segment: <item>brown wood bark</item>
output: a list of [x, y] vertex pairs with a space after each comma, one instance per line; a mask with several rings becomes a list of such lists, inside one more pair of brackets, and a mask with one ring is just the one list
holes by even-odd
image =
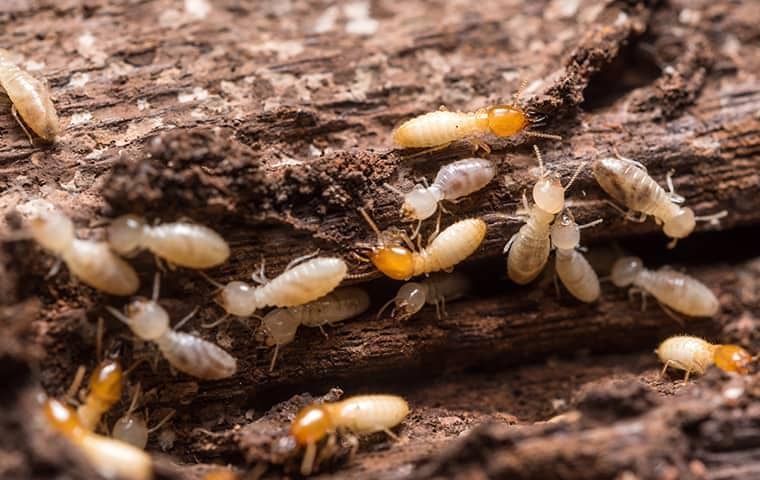
[[[361, 317], [328, 329], [327, 339], [313, 329], [301, 329], [295, 341], [283, 348], [276, 371], [268, 372], [271, 351], [250, 331], [256, 322], [208, 331], [199, 326], [222, 315], [210, 296], [214, 288], [193, 271], [168, 271], [162, 278], [162, 304], [178, 319], [198, 304], [202, 310], [187, 328], [221, 344], [239, 359], [240, 373], [225, 381], [201, 382], [170, 372], [164, 361], [135, 369], [131, 380], [154, 392], [145, 399], [154, 420], [171, 407], [178, 411], [169, 429], [150, 441], [160, 477], [200, 478], [212, 462], [248, 469], [259, 462], [274, 477], [291, 470], [293, 461], [276, 458], [270, 446], [287, 431], [288, 412], [337, 385], [348, 392], [391, 391], [407, 394], [415, 410], [401, 429], [408, 443], [400, 446], [375, 438], [347, 465], [344, 450], [328, 471], [350, 478], [360, 475], [405, 478], [506, 475], [516, 478], [611, 478], [628, 470], [641, 478], [729, 478], [745, 460], [741, 441], [719, 454], [713, 429], [748, 428], [748, 443], [754, 442], [754, 412], [746, 424], [732, 415], [750, 408], [748, 399], [712, 412], [708, 407], [729, 381], [716, 375], [672, 398], [672, 380], [659, 381], [651, 349], [668, 334], [683, 331], [757, 347], [758, 273], [755, 235], [760, 217], [760, 97], [757, 5], [752, 2], [581, 1], [571, 14], [562, 12], [571, 2], [480, 2], [470, 7], [448, 2], [369, 2], [368, 19], [353, 19], [351, 5], [307, 1], [275, 3], [86, 0], [65, 2], [13, 0], [0, 11], [0, 45], [17, 52], [49, 82], [66, 129], [54, 146], [30, 145], [8, 111], [0, 116], [0, 204], [8, 229], [19, 226], [12, 209], [27, 196], [46, 196], [74, 218], [83, 237], [103, 238], [103, 222], [122, 213], [140, 213], [152, 220], [194, 219], [219, 231], [232, 244], [232, 259], [208, 274], [221, 282], [247, 278], [265, 257], [270, 278], [296, 256], [314, 251], [345, 257], [371, 293], [374, 309]], [[544, 131], [562, 135], [563, 141], [538, 140], [548, 165], [568, 179], [579, 164], [619, 151], [644, 163], [659, 182], [673, 169], [676, 189], [699, 215], [726, 209], [730, 214], [717, 226], [706, 224], [671, 252], [657, 224], [623, 222], [585, 167], [568, 195], [578, 222], [604, 218], [602, 225], [582, 232], [601, 276], [622, 248], [642, 256], [649, 267], [670, 264], [698, 277], [719, 295], [722, 312], [713, 319], [675, 322], [650, 303], [646, 312], [607, 282], [599, 303], [583, 306], [564, 293], [557, 299], [549, 276], [520, 289], [507, 282], [501, 248], [521, 224], [492, 214], [513, 213], [538, 175], [530, 136], [489, 140], [500, 174], [486, 189], [451, 207], [444, 224], [472, 215], [486, 218], [490, 229], [484, 244], [461, 268], [476, 284], [472, 295], [448, 306], [448, 317], [438, 319], [430, 307], [405, 323], [374, 315], [399, 287], [352, 257], [357, 245], [375, 238], [355, 209], [366, 206], [382, 228], [403, 228], [399, 200], [384, 184], [407, 190], [422, 176], [430, 179], [443, 163], [472, 154], [467, 142], [411, 160], [390, 145], [390, 131], [402, 120], [440, 106], [467, 111], [510, 98], [522, 79], [529, 82], [525, 105], [549, 118]], [[67, 272], [44, 278], [54, 260], [29, 242], [4, 243], [0, 258], [0, 312], [5, 340], [0, 341], [0, 359], [11, 365], [0, 438], [23, 438], [22, 442], [0, 442], [0, 477], [46, 478], [64, 470], [79, 478], [94, 478], [72, 450], [30, 424], [36, 393], [63, 394], [78, 364], [95, 365], [95, 322], [106, 319], [106, 346], [119, 348], [126, 364], [150, 351], [107, 315], [103, 307], [122, 303], [73, 282]], [[585, 384], [603, 398], [571, 426], [529, 426], [553, 415], [589, 405]], [[147, 296], [156, 265], [147, 253], [134, 258]], [[637, 404], [635, 418], [644, 434], [626, 434], [625, 402]], [[619, 377], [648, 385], [613, 398]], [[499, 424], [479, 428], [442, 452], [452, 439], [488, 420]], [[370, 28], [379, 21], [377, 31], [359, 36], [351, 28]], [[636, 447], [643, 437], [651, 441], [650, 449]], [[744, 387], [753, 392], [754, 376]]]

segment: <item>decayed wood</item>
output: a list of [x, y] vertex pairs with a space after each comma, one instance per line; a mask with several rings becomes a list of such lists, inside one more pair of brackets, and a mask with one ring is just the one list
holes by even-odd
[[[568, 178], [577, 165], [611, 153], [613, 148], [644, 163], [659, 181], [674, 168], [676, 188], [699, 214], [728, 209], [717, 236], [698, 236], [665, 253], [666, 240], [654, 223], [625, 223], [604, 201], [587, 168], [569, 193], [578, 222], [604, 218], [602, 226], [584, 231], [583, 240], [595, 254], [603, 242], [621, 240], [652, 264], [676, 263], [718, 292], [723, 311], [716, 319], [677, 324], [651, 305], [644, 315], [621, 291], [606, 283], [600, 303], [585, 307], [565, 295], [557, 301], [550, 280], [522, 289], [508, 285], [500, 249], [521, 224], [489, 217], [489, 237], [464, 269], [477, 283], [476, 294], [448, 307], [449, 317], [438, 320], [429, 308], [405, 324], [370, 313], [328, 330], [328, 338], [306, 328], [284, 349], [276, 371], [267, 372], [271, 352], [242, 324], [205, 332], [198, 325], [222, 314], [209, 296], [213, 288], [193, 272], [174, 270], [163, 275], [162, 304], [178, 319], [199, 303], [202, 311], [188, 328], [222, 344], [240, 359], [240, 373], [227, 381], [199, 383], [183, 375], [173, 376], [163, 360], [156, 371], [143, 364], [131, 379], [156, 392], [145, 401], [153, 413], [175, 407], [174, 442], [151, 442], [153, 452], [163, 447], [176, 461], [232, 462], [239, 466], [273, 460], [251, 454], [252, 419], [275, 402], [307, 389], [315, 395], [338, 385], [350, 390], [423, 388], [433, 375], [473, 367], [499, 368], [580, 349], [649, 351], [663, 335], [681, 330], [755, 343], [758, 266], [751, 261], [753, 231], [732, 229], [759, 223], [760, 91], [756, 27], [760, 14], [751, 2], [582, 1], [569, 15], [559, 1], [536, 4], [483, 0], [473, 12], [446, 1], [431, 16], [428, 2], [367, 6], [371, 20], [349, 18], [351, 9], [338, 4], [321, 34], [312, 18], [333, 8], [310, 2], [249, 6], [235, 2], [207, 2], [90, 0], [81, 2], [11, 2], [0, 15], [2, 45], [20, 53], [49, 79], [65, 128], [57, 146], [31, 146], [10, 115], [0, 115], [0, 210], [6, 214], [27, 195], [48, 197], [76, 220], [80, 236], [103, 237], [102, 221], [121, 213], [143, 213], [154, 221], [187, 217], [211, 226], [231, 241], [231, 262], [208, 273], [218, 280], [246, 279], [264, 256], [271, 276], [297, 255], [316, 250], [350, 259], [354, 246], [373, 237], [355, 210], [365, 205], [383, 227], [400, 227], [399, 200], [383, 186], [384, 182], [406, 191], [421, 175], [430, 179], [442, 163], [471, 154], [464, 143], [412, 160], [390, 147], [390, 130], [401, 120], [439, 107], [467, 110], [509, 99], [523, 78], [529, 81], [527, 107], [548, 116], [547, 132], [562, 134], [563, 142], [540, 141], [546, 162]], [[4, 244], [0, 256], [0, 303], [24, 305], [29, 332], [5, 320], [17, 310], [4, 310], [0, 318], [37, 350], [39, 357], [26, 357], [18, 341], [0, 343], [22, 366], [40, 361], [40, 371], [15, 380], [19, 399], [35, 394], [37, 378], [50, 394], [62, 394], [80, 362], [92, 367], [96, 318], [107, 318], [107, 346], [119, 346], [126, 363], [146, 352], [102, 307], [120, 303], [72, 281], [67, 272], [45, 279], [53, 260], [28, 242]], [[600, 476], [645, 458], [646, 450], [628, 450], [634, 437], [620, 431], [622, 411], [612, 409], [608, 427], [542, 427], [523, 434], [488, 426], [418, 471], [419, 477], [458, 473], [518, 472], [540, 478], [542, 461], [554, 460], [552, 445], [573, 456], [590, 437], [595, 451], [622, 454]], [[410, 447], [366, 452], [344, 475], [389, 473], [403, 478], [447, 441], [491, 416], [469, 413], [454, 427], [443, 408], [420, 406], [408, 425], [422, 425]], [[511, 213], [538, 173], [528, 137], [491, 141], [500, 174], [488, 188], [454, 207], [445, 222], [466, 216]], [[695, 442], [675, 445], [673, 465], [684, 477], [695, 457], [727, 479], [742, 454], [690, 456]], [[469, 403], [478, 403], [492, 379], [463, 375], [424, 396], [444, 405], [455, 403], [461, 385], [469, 385]], [[60, 460], [23, 443], [20, 476], [38, 468], [61, 471], [73, 468], [65, 449]], [[671, 410], [640, 410], [645, 427], [663, 420], [680, 421], [679, 408], [703, 420], [702, 406], [676, 401]], [[165, 478], [200, 478], [206, 467], [177, 467], [164, 457], [158, 469]], [[34, 407], [17, 400], [0, 427], [12, 433]], [[147, 295], [155, 265], [148, 254], [133, 259]], [[371, 285], [374, 306], [387, 301], [399, 285], [383, 280]], [[512, 456], [526, 445], [538, 453], [516, 466]], [[494, 456], [492, 471], [474, 466], [480, 454]], [[351, 260], [352, 273], [371, 273], [370, 265]], [[657, 232], [652, 241], [637, 246], [638, 235]], [[357, 37], [355, 28], [371, 28], [378, 21], [378, 30]], [[682, 438], [681, 422], [664, 439]], [[71, 475], [92, 478], [81, 463]], [[536, 367], [537, 391], [548, 385]], [[554, 439], [566, 428], [575, 442]], [[632, 471], [646, 475], [654, 460]], [[508, 411], [519, 403], [514, 399], [497, 410]], [[721, 386], [712, 380], [705, 388], [714, 393]], [[573, 371], [592, 370], [594, 359]], [[525, 383], [517, 374], [503, 384]]]

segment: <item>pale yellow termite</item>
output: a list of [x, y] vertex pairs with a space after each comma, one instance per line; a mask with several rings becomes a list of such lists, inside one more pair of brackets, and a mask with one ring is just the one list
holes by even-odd
[[539, 163], [540, 171], [540, 177], [533, 188], [532, 194], [534, 206], [530, 207], [524, 195], [523, 197], [524, 209], [527, 216], [526, 222], [517, 233], [513, 235], [504, 247], [504, 253], [508, 252], [507, 263], [507, 272], [510, 279], [516, 283], [522, 285], [532, 282], [541, 272], [547, 263], [551, 247], [550, 236], [550, 227], [555, 217], [564, 207], [566, 190], [571, 186], [584, 164], [580, 164], [567, 186], [563, 187], [559, 176], [545, 171], [540, 151], [537, 146], [533, 147]]
[[469, 279], [464, 275], [458, 272], [450, 273], [435, 273], [428, 278], [418, 282], [410, 282], [401, 286], [395, 297], [383, 306], [377, 314], [378, 319], [386, 307], [393, 303], [394, 307], [390, 316], [399, 320], [406, 320], [418, 312], [427, 304], [435, 307], [437, 317], [441, 318], [441, 314], [446, 315], [445, 302], [458, 299], [467, 294], [471, 287]]
[[428, 246], [416, 251], [400, 245], [388, 245], [386, 237], [364, 209], [360, 207], [359, 211], [370, 226], [377, 235], [377, 242], [370, 247], [369, 257], [376, 268], [389, 277], [398, 280], [407, 280], [414, 276], [440, 271], [448, 271], [474, 253], [480, 245], [485, 237], [487, 229], [486, 223], [482, 219], [476, 218], [465, 219], [451, 225], [438, 234]]
[[[162, 354], [173, 367], [187, 374], [204, 379], [219, 379], [231, 376], [236, 373], [237, 365], [236, 359], [220, 347], [199, 337], [190, 334], [174, 331], [169, 324], [169, 315], [158, 303], [158, 275], [155, 281], [153, 299], [138, 299], [131, 302], [126, 309], [126, 315], [111, 306], [106, 307], [111, 314], [129, 326], [133, 333], [142, 340], [155, 342]], [[177, 324], [180, 325], [189, 319], [195, 312], [195, 310]]]
[[580, 242], [580, 230], [601, 223], [601, 219], [581, 226], [577, 225], [570, 210], [566, 208], [557, 218], [552, 225], [550, 233], [552, 244], [555, 249], [555, 268], [557, 275], [570, 293], [579, 300], [588, 303], [596, 301], [600, 294], [599, 280], [596, 273], [584, 255], [577, 250]]
[[50, 203], [44, 200], [38, 199], [24, 203], [16, 208], [27, 217], [29, 231], [36, 242], [65, 262], [71, 273], [85, 283], [95, 288], [111, 294], [124, 296], [134, 294], [139, 287], [139, 280], [133, 268], [112, 252], [107, 243], [76, 239], [72, 221]]
[[112, 429], [112, 437], [141, 449], [144, 449], [147, 445], [149, 434], [159, 429], [174, 415], [175, 411], [173, 410], [154, 426], [149, 428], [143, 416], [135, 412], [137, 404], [141, 391], [139, 382], [135, 388], [131, 403], [127, 410], [115, 423]]
[[176, 265], [197, 269], [204, 269], [214, 267], [226, 261], [230, 254], [229, 246], [221, 236], [205, 226], [181, 222], [167, 223], [155, 226], [147, 225], [143, 218], [133, 215], [124, 215], [113, 221], [108, 229], [109, 244], [116, 252], [122, 255], [126, 255], [134, 252], [141, 248], [146, 248], [156, 255]]
[[393, 438], [398, 438], [389, 430], [403, 421], [409, 412], [409, 405], [402, 397], [391, 395], [359, 395], [336, 402], [310, 405], [299, 412], [292, 423], [290, 433], [299, 445], [306, 448], [301, 467], [301, 474], [308, 475], [312, 472], [317, 451], [317, 443], [328, 435], [328, 445], [335, 440], [335, 435], [340, 432], [344, 432], [360, 435], [364, 435], [383, 431]]
[[562, 137], [527, 130], [531, 124], [541, 123], [519, 105], [519, 97], [524, 87], [524, 84], [515, 95], [512, 103], [481, 108], [473, 112], [453, 112], [444, 109], [424, 114], [408, 120], [395, 129], [392, 134], [393, 142], [402, 148], [444, 147], [452, 142], [467, 139], [488, 152], [491, 148], [479, 138], [489, 134], [498, 137], [507, 137], [516, 135], [521, 132], [533, 136], [557, 139]]
[[670, 366], [685, 371], [684, 381], [687, 381], [691, 373], [703, 374], [710, 365], [714, 364], [726, 372], [734, 372], [747, 375], [749, 364], [753, 361], [753, 357], [740, 346], [731, 344], [712, 344], [700, 338], [692, 336], [680, 335], [671, 337], [662, 342], [655, 352], [664, 364], [662, 376]]
[[315, 328], [320, 328], [324, 334], [323, 326], [335, 323], [358, 316], [368, 309], [370, 304], [370, 299], [365, 290], [355, 287], [344, 287], [336, 290], [321, 298], [305, 304], [288, 308], [277, 308], [268, 313], [262, 320], [262, 326], [267, 335], [267, 345], [275, 347], [269, 371], [273, 371], [278, 355], [279, 348], [293, 341], [297, 330], [300, 325]]
[[[644, 222], [649, 214], [654, 216], [658, 224], [662, 224], [663, 232], [672, 239], [668, 246], [673, 249], [678, 239], [685, 238], [693, 232], [697, 221], [706, 221], [715, 222], [726, 215], [726, 211], [707, 216], [696, 217], [691, 208], [679, 206], [685, 199], [675, 193], [670, 173], [667, 176], [668, 192], [658, 185], [641, 163], [619, 156], [615, 158], [609, 157], [594, 162], [593, 173], [598, 183], [611, 197], [629, 209], [625, 216], [629, 220]], [[641, 212], [637, 219], [633, 212]]]
[[46, 85], [16, 65], [12, 59], [13, 55], [8, 50], [0, 49], [0, 91], [4, 91], [12, 103], [12, 114], [32, 142], [32, 137], [24, 125], [24, 122], [35, 133], [44, 140], [50, 142], [54, 141], [60, 130], [59, 120], [48, 89]]
[[270, 281], [265, 277], [263, 271], [252, 275], [253, 280], [262, 285], [257, 287], [241, 281], [231, 281], [226, 286], [208, 279], [220, 289], [215, 300], [228, 314], [243, 317], [249, 317], [257, 310], [268, 306], [281, 307], [292, 307], [304, 304], [322, 297], [336, 288], [346, 276], [348, 269], [343, 259], [334, 257], [319, 257], [297, 263], [310, 256], [300, 257], [291, 262], [281, 274]]
[[701, 317], [710, 317], [718, 313], [720, 306], [718, 300], [712, 291], [702, 283], [691, 277], [666, 267], [654, 271], [646, 269], [639, 257], [624, 257], [617, 260], [613, 266], [611, 273], [611, 280], [618, 287], [632, 286], [630, 291], [641, 293], [643, 300], [646, 294], [650, 294], [655, 297], [662, 306], [670, 308], [685, 315]]
[[149, 480], [153, 478], [153, 469], [150, 456], [142, 450], [124, 442], [94, 433], [89, 429], [82, 425], [79, 418], [74, 410], [56, 399], [48, 399], [44, 402], [43, 411], [49, 423], [54, 429], [75, 445], [96, 471], [105, 478], [111, 480]]

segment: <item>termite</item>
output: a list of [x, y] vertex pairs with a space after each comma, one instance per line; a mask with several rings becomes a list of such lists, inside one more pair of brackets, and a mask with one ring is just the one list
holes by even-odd
[[122, 255], [128, 255], [142, 248], [146, 248], [156, 255], [175, 265], [197, 269], [205, 269], [219, 265], [226, 261], [230, 254], [230, 250], [226, 241], [218, 234], [205, 226], [181, 222], [167, 223], [155, 226], [147, 225], [144, 219], [135, 215], [124, 215], [114, 220], [108, 228], [108, 236], [111, 247], [118, 253]]
[[115, 423], [112, 429], [112, 437], [141, 449], [144, 449], [147, 445], [149, 434], [158, 430], [175, 414], [174, 409], [159, 422], [155, 426], [148, 428], [144, 417], [139, 414], [135, 413], [141, 390], [139, 382], [135, 388], [131, 403], [127, 410]]
[[76, 239], [73, 222], [49, 202], [36, 198], [17, 207], [18, 211], [27, 216], [29, 231], [33, 239], [44, 248], [60, 258], [74, 275], [86, 284], [110, 294], [124, 296], [134, 294], [139, 287], [139, 280], [133, 268], [112, 252], [107, 243], [88, 240]]
[[510, 279], [516, 283], [522, 285], [530, 283], [541, 273], [547, 263], [551, 247], [550, 236], [550, 228], [556, 214], [563, 210], [565, 202], [565, 192], [572, 184], [583, 167], [584, 163], [580, 164], [567, 185], [563, 187], [559, 175], [550, 173], [544, 170], [544, 166], [540, 150], [534, 144], [534, 150], [540, 167], [540, 177], [533, 188], [532, 194], [534, 205], [531, 209], [524, 194], [523, 205], [527, 218], [524, 225], [509, 240], [502, 251], [508, 253], [507, 262], [507, 272]]
[[386, 307], [393, 303], [394, 307], [391, 313], [392, 317], [402, 321], [410, 318], [418, 312], [427, 304], [435, 307], [437, 317], [441, 318], [441, 314], [446, 315], [445, 302], [458, 299], [467, 294], [471, 287], [469, 279], [464, 275], [458, 272], [450, 273], [437, 273], [419, 282], [410, 282], [401, 286], [395, 297], [383, 306], [377, 314], [378, 319]]
[[600, 288], [598, 276], [584, 255], [578, 251], [580, 240], [580, 230], [601, 223], [602, 219], [579, 226], [575, 221], [570, 209], [565, 209], [555, 220], [551, 227], [550, 236], [555, 252], [555, 268], [557, 275], [569, 292], [578, 300], [588, 303], [596, 301], [600, 294]]
[[289, 263], [281, 274], [269, 281], [264, 274], [264, 265], [262, 261], [261, 271], [251, 275], [253, 281], [261, 285], [257, 286], [236, 280], [225, 285], [206, 277], [209, 282], [219, 288], [214, 300], [229, 314], [239, 317], [251, 317], [259, 308], [270, 307], [293, 307], [313, 301], [330, 293], [342, 282], [348, 272], [348, 267], [343, 259], [335, 257], [320, 257], [304, 260], [315, 255], [311, 254], [299, 257]]
[[474, 112], [454, 112], [443, 109], [421, 115], [406, 121], [392, 132], [393, 143], [403, 148], [443, 148], [453, 142], [466, 139], [489, 153], [491, 148], [479, 138], [489, 134], [499, 137], [508, 137], [523, 133], [531, 136], [555, 139], [562, 139], [558, 136], [536, 132], [528, 129], [531, 124], [538, 125], [541, 121], [528, 113], [519, 105], [519, 97], [524, 89], [524, 85], [515, 93], [512, 104], [501, 104], [478, 109]]
[[370, 251], [369, 258], [376, 268], [389, 277], [396, 280], [407, 280], [414, 276], [440, 271], [448, 271], [474, 253], [480, 245], [485, 237], [487, 229], [486, 223], [482, 219], [472, 218], [459, 221], [451, 225], [438, 234], [427, 247], [414, 251], [397, 243], [393, 245], [383, 233], [363, 208], [359, 208], [359, 212], [378, 237], [376, 243], [369, 246]]
[[0, 49], [0, 89], [11, 99], [13, 116], [25, 132], [31, 143], [33, 143], [33, 138], [25, 126], [24, 123], [41, 138], [48, 142], [53, 142], [59, 133], [60, 129], [60, 123], [47, 86], [27, 72], [16, 65], [12, 59], [13, 55], [5, 49]]
[[288, 308], [277, 308], [268, 313], [262, 320], [262, 326], [267, 335], [267, 346], [275, 346], [269, 372], [273, 371], [278, 355], [279, 348], [293, 341], [298, 327], [302, 325], [307, 327], [318, 328], [324, 333], [323, 326], [335, 323], [358, 316], [367, 310], [370, 305], [370, 298], [365, 290], [355, 287], [348, 287], [338, 289], [319, 299], [302, 305]]
[[700, 338], [692, 336], [681, 335], [671, 337], [662, 342], [655, 352], [664, 364], [661, 375], [664, 375], [668, 367], [673, 367], [685, 371], [684, 381], [687, 381], [691, 373], [703, 374], [710, 365], [714, 364], [721, 369], [727, 372], [734, 372], [744, 375], [749, 372], [749, 365], [754, 359], [748, 352], [738, 345], [728, 344], [712, 344]]
[[336, 433], [346, 432], [358, 435], [366, 435], [381, 431], [396, 439], [396, 435], [389, 430], [402, 422], [409, 412], [408, 403], [403, 398], [393, 395], [359, 395], [338, 402], [310, 405], [301, 410], [294, 419], [289, 432], [300, 446], [306, 447], [301, 466], [301, 474], [308, 475], [312, 472], [317, 452], [317, 443], [329, 435], [328, 442], [334, 442]]
[[402, 196], [404, 200], [402, 207], [402, 215], [407, 218], [420, 221], [431, 217], [437, 210], [440, 202], [444, 200], [456, 202], [460, 199], [485, 187], [497, 173], [496, 167], [489, 160], [477, 158], [467, 158], [443, 166], [438, 172], [433, 183], [429, 187], [418, 184], [408, 193], [404, 194], [400, 191], [386, 184], [388, 188]]
[[142, 450], [121, 441], [97, 434], [83, 426], [74, 410], [58, 400], [48, 399], [44, 401], [43, 412], [52, 427], [66, 438], [79, 449], [98, 473], [107, 479], [134, 480], [149, 480], [153, 478], [153, 470], [150, 456]]
[[[236, 359], [224, 350], [216, 345], [193, 335], [173, 330], [170, 326], [169, 315], [157, 302], [159, 294], [159, 276], [156, 275], [152, 299], [138, 299], [131, 302], [126, 308], [126, 315], [111, 306], [106, 307], [111, 314], [129, 326], [133, 333], [142, 340], [154, 342], [167, 360], [174, 368], [187, 374], [203, 379], [221, 379], [231, 376], [236, 372], [237, 364]], [[177, 324], [181, 325], [195, 314], [197, 308]]]
[[[696, 279], [664, 266], [657, 271], [647, 270], [639, 257], [624, 257], [617, 260], [613, 266], [611, 273], [611, 280], [618, 287], [632, 286], [630, 290], [630, 294], [637, 292], [642, 295], [642, 302], [646, 298], [646, 294], [650, 294], [656, 298], [660, 305], [689, 316], [702, 317], [710, 317], [718, 313], [720, 305], [714, 293], [707, 287]], [[665, 307], [666, 313], [671, 314]]]
[[[667, 247], [673, 248], [679, 239], [684, 238], [692, 233], [698, 220], [714, 222], [727, 215], [726, 211], [707, 216], [696, 217], [691, 208], [679, 206], [685, 198], [675, 193], [670, 172], [666, 179], [669, 191], [667, 192], [649, 175], [645, 167], [639, 162], [617, 155], [617, 159], [610, 157], [598, 160], [594, 163], [593, 172], [598, 183], [613, 199], [628, 208], [628, 213], [610, 201], [610, 203], [624, 213], [627, 220], [644, 222], [649, 214], [654, 216], [658, 224], [662, 225], [663, 231], [671, 240]], [[638, 219], [633, 213], [640, 212]]]
[[101, 362], [92, 374], [89, 383], [89, 390], [83, 404], [78, 407], [77, 414], [79, 421], [83, 428], [94, 431], [104, 413], [108, 411], [114, 404], [120, 400], [122, 393], [122, 383], [123, 371], [121, 365], [118, 361], [109, 359]]

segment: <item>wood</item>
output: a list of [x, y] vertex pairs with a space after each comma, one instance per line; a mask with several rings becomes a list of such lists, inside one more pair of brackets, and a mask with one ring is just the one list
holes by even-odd
[[[200, 304], [200, 314], [185, 328], [220, 343], [239, 359], [240, 374], [221, 382], [199, 382], [170, 372], [165, 361], [137, 367], [130, 379], [151, 392], [144, 401], [155, 421], [171, 408], [178, 410], [168, 429], [150, 439], [160, 478], [201, 478], [211, 464], [231, 464], [245, 471], [264, 464], [272, 477], [289, 470], [264, 445], [276, 438], [254, 435], [263, 422], [280, 436], [290, 420], [272, 405], [293, 408], [338, 386], [348, 392], [389, 391], [407, 394], [415, 410], [401, 430], [406, 446], [370, 438], [352, 463], [338, 457], [328, 471], [349, 478], [393, 473], [399, 479], [503, 474], [519, 478], [573, 478], [573, 471], [604, 479], [628, 469], [638, 477], [729, 478], [746, 465], [740, 441], [716, 454], [717, 432], [692, 427], [744, 428], [734, 415], [745, 403], [714, 410], [691, 398], [717, 399], [729, 381], [713, 373], [674, 398], [673, 377], [660, 382], [652, 349], [666, 334], [687, 331], [756, 348], [757, 268], [755, 237], [760, 219], [760, 85], [756, 27], [760, 13], [752, 1], [583, 1], [568, 14], [569, 2], [480, 2], [472, 7], [445, 1], [431, 9], [427, 2], [371, 3], [366, 17], [341, 4], [330, 7], [305, 2], [271, 3], [90, 0], [40, 3], [12, 0], [0, 11], [0, 45], [22, 55], [24, 65], [49, 81], [65, 130], [55, 146], [30, 145], [8, 110], [0, 110], [0, 233], [19, 227], [14, 205], [31, 196], [47, 197], [74, 218], [82, 237], [103, 238], [106, 220], [122, 213], [141, 213], [154, 222], [186, 217], [214, 228], [232, 243], [230, 262], [207, 273], [218, 281], [247, 279], [265, 257], [270, 278], [294, 257], [315, 251], [346, 258], [379, 307], [399, 288], [353, 257], [357, 245], [375, 238], [355, 210], [365, 206], [382, 228], [410, 228], [399, 218], [400, 202], [383, 184], [407, 191], [422, 176], [430, 180], [443, 163], [473, 154], [467, 142], [411, 160], [390, 145], [390, 131], [399, 122], [441, 106], [465, 111], [509, 100], [522, 80], [527, 80], [526, 108], [548, 117], [542, 131], [562, 135], [562, 142], [534, 138], [488, 139], [500, 174], [486, 189], [449, 208], [444, 224], [470, 216], [484, 216], [490, 227], [485, 243], [461, 268], [477, 283], [472, 295], [448, 306], [449, 316], [438, 320], [430, 307], [405, 323], [375, 316], [376, 310], [327, 330], [301, 329], [293, 343], [283, 347], [276, 371], [268, 373], [271, 352], [253, 332], [255, 321], [207, 331], [199, 326], [222, 315], [210, 296], [214, 288], [193, 271], [177, 270], [162, 275], [162, 303], [176, 320]], [[567, 194], [579, 224], [603, 217], [603, 224], [582, 233], [601, 276], [623, 249], [642, 256], [649, 267], [671, 264], [699, 278], [718, 294], [722, 312], [714, 319], [674, 322], [651, 303], [644, 313], [620, 290], [606, 282], [599, 303], [589, 306], [555, 295], [550, 272], [533, 285], [520, 289], [506, 281], [502, 247], [522, 223], [497, 216], [514, 212], [537, 178], [532, 143], [540, 144], [546, 163], [567, 181], [579, 164], [617, 151], [642, 162], [659, 182], [673, 169], [676, 188], [698, 215], [728, 210], [719, 226], [705, 225], [671, 252], [657, 224], [625, 222], [609, 205], [587, 166]], [[0, 359], [19, 367], [6, 380], [8, 391], [0, 421], [0, 440], [0, 477], [47, 478], [47, 472], [70, 472], [71, 478], [95, 478], [71, 448], [33, 426], [36, 394], [62, 395], [78, 365], [95, 366], [95, 321], [106, 319], [106, 346], [128, 364], [149, 352], [103, 309], [123, 303], [74, 282], [66, 272], [45, 279], [54, 260], [28, 241], [0, 245]], [[582, 381], [597, 387], [607, 423], [585, 416], [573, 425], [533, 426], [534, 422], [583, 406]], [[149, 295], [155, 264], [147, 253], [130, 260], [140, 272], [143, 295]], [[632, 405], [651, 449], [637, 447], [642, 438], [619, 429], [632, 419], [618, 404]], [[611, 399], [621, 368], [630, 382], [648, 385]], [[458, 442], [449, 442], [483, 422], [494, 422]], [[108, 419], [111, 424], [129, 401], [125, 399]], [[653, 470], [664, 457], [667, 469]], [[587, 447], [599, 456], [583, 457]]]

